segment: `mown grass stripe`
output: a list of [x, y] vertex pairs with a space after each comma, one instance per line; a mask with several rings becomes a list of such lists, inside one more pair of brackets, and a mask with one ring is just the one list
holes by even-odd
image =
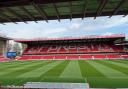
[[90, 61], [89, 64], [93, 66], [104, 75], [108, 78], [116, 78], [123, 77], [127, 77], [127, 75], [119, 71], [109, 67], [109, 65], [107, 66], [100, 62], [102, 61], [98, 60], [96, 61]]
[[44, 76], [52, 77], [56, 77], [60, 76], [60, 75], [64, 70], [66, 66], [67, 66], [70, 61], [64, 61], [58, 65], [55, 66], [51, 69], [46, 72], [42, 75], [41, 76], [41, 77]]
[[[99, 60], [92, 60], [85, 61], [79, 60], [81, 61], [78, 61], [80, 69], [82, 76], [83, 79], [87, 79], [91, 87], [100, 88], [105, 88], [103, 87], [110, 88], [127, 88], [128, 86], [128, 74], [125, 74], [117, 70], [110, 68], [106, 64], [106, 67], [104, 64], [100, 63], [99, 64]], [[31, 70], [31, 67], [30, 69], [31, 71], [26, 72], [15, 77], [11, 77], [11, 75], [6, 76], [2, 75], [2, 77], [0, 74], [0, 81], [2, 85], [17, 85], [17, 86], [25, 84], [27, 82], [84, 82], [80, 80], [82, 79], [76, 81], [76, 78], [67, 78], [69, 79], [68, 81], [63, 77], [60, 78], [61, 74], [63, 74], [65, 70], [66, 71], [71, 70], [71, 73], [75, 69], [74, 67], [73, 69], [69, 66], [76, 67], [77, 65], [77, 63], [73, 63], [72, 61], [64, 67], [64, 69], [58, 77], [58, 75], [54, 77], [55, 76], [51, 77], [46, 75], [44, 77], [43, 74], [44, 74], [51, 70], [54, 72], [56, 66], [62, 64], [60, 63], [64, 63], [64, 61], [51, 61], [51, 63], [44, 65], [37, 67], [39, 68], [34, 69], [34, 66], [33, 69], [35, 70]], [[3, 72], [5, 70], [10, 73], [15, 70], [13, 69], [18, 69], [18, 68], [8, 67], [7, 69], [2, 66], [6, 66], [11, 65], [13, 66], [15, 65], [23, 67], [29, 64], [28, 68], [31, 65], [37, 64], [40, 63], [38, 62], [43, 63], [43, 61], [36, 61], [32, 64], [33, 63], [28, 64], [25, 62], [27, 61], [23, 61], [23, 64], [25, 63], [25, 65], [22, 65], [22, 62], [13, 62], [7, 63], [4, 65], [0, 64], [2, 68]], [[117, 66], [119, 67], [124, 67], [128, 64], [127, 60], [126, 62], [122, 60], [102, 60], [106, 62], [104, 63], [115, 64], [122, 64]], [[64, 77], [65, 76], [71, 74], [69, 73], [67, 73], [67, 75], [65, 71]], [[103, 74], [106, 73], [108, 73], [106, 74], [110, 77], [107, 77]], [[106, 72], [103, 72], [99, 71], [100, 68], [102, 70]], [[78, 70], [76, 68], [75, 72]], [[98, 66], [98, 71], [97, 69]], [[116, 75], [118, 74], [119, 76]], [[91, 62], [91, 66], [90, 64]], [[124, 66], [122, 66], [123, 64]], [[81, 67], [82, 65], [82, 69]], [[107, 70], [106, 68], [107, 66]], [[1, 74], [1, 70], [0, 72]], [[20, 65], [17, 65], [18, 64]], [[23, 68], [20, 68], [21, 69]], [[116, 77], [113, 77], [114, 76]]]
[[91, 61], [81, 61], [81, 60], [78, 62], [80, 67], [82, 76], [85, 77], [105, 77], [102, 73], [97, 70], [96, 69], [96, 68], [88, 63]]
[[38, 62], [40, 61], [12, 61], [8, 62], [4, 62], [0, 63], [0, 67], [1, 65], [4, 66], [15, 64], [24, 64], [28, 63], [29, 64], [35, 62], [33, 63]]
[[[103, 65], [115, 70], [119, 71], [125, 74], [128, 74], [128, 68], [121, 66], [120, 67], [118, 62], [118, 64], [115, 64], [110, 61], [97, 61], [102, 64], [103, 64]], [[127, 66], [128, 66], [128, 65], [127, 64]]]
[[[1, 72], [7, 70], [20, 67], [27, 66], [37, 63], [41, 63], [40, 62], [36, 62], [33, 61], [29, 62], [9, 62], [12, 64], [6, 64], [4, 68], [6, 69], [2, 70], [4, 69], [2, 68]], [[6, 66], [8, 68], [5, 68]]]
[[110, 60], [109, 62], [116, 65], [126, 68], [128, 68], [128, 64], [123, 63]]
[[[13, 66], [11, 66], [7, 68], [3, 69], [0, 70], [0, 75], [3, 76], [1, 75], [5, 76], [3, 75], [13, 71], [21, 69], [25, 67], [28, 67], [32, 65], [33, 64], [35, 64], [35, 62], [30, 62], [29, 64], [27, 63], [22, 63], [24, 64], [19, 63], [19, 65], [15, 64], [15, 62], [11, 65], [15, 65]], [[38, 63], [40, 63], [39, 61]], [[36, 63], [37, 63], [37, 62], [36, 61]]]
[[98, 85], [96, 84], [101, 82], [98, 81], [102, 79], [102, 78], [106, 78], [105, 77], [102, 73], [95, 69], [95, 67], [94, 67], [87, 62], [91, 62], [89, 61], [85, 60], [87, 61], [79, 60], [79, 62], [78, 62], [80, 67], [81, 73], [83, 77], [84, 78], [85, 78], [88, 83], [89, 83], [90, 87], [94, 87]]
[[128, 61], [122, 60], [110, 60], [118, 63], [122, 63], [127, 65], [128, 63]]
[[59, 77], [62, 72], [68, 64], [70, 61], [63, 61], [63, 62], [58, 65], [57, 65], [53, 67], [49, 70], [40, 76], [41, 81], [48, 82], [58, 82], [56, 81], [60, 82], [61, 81], [65, 81], [66, 83], [67, 79], [66, 82], [64, 78], [64, 80], [61, 80]]
[[2, 71], [4, 69], [13, 68], [23, 65], [21, 66], [25, 65], [33, 63], [34, 62], [20, 62], [14, 61], [16, 62], [9, 62], [5, 64], [6, 63], [0, 64], [0, 71]]
[[70, 61], [70, 63], [65, 67], [64, 72], [63, 70], [60, 76], [60, 78], [65, 78], [63, 77], [68, 78], [82, 78], [82, 76], [79, 65], [78, 66], [78, 61]]
[[[120, 87], [124, 88], [122, 87], [128, 87], [128, 79], [126, 78], [127, 76], [124, 77], [124, 74], [123, 77], [121, 73], [121, 75], [120, 74], [120, 72], [118, 72], [117, 74], [117, 70], [115, 74], [115, 71], [114, 71], [109, 68], [109, 70], [106, 66], [105, 68], [104, 65], [99, 64], [101, 63], [94, 63], [100, 61], [98, 60], [90, 60], [92, 61], [87, 61], [99, 71], [103, 74], [107, 76], [103, 77], [91, 77], [87, 78], [91, 87], [94, 88], [106, 88], [104, 87], [109, 88], [122, 88]], [[117, 75], [119, 73], [119, 76], [121, 76], [121, 77], [118, 78]], [[116, 78], [113, 78], [113, 75], [115, 77], [116, 75]], [[107, 61], [109, 60], [105, 60], [103, 61]]]
[[[46, 63], [44, 62], [40, 62], [38, 63], [34, 63], [27, 65], [22, 66], [21, 64], [21, 66], [16, 68], [10, 69], [8, 71], [4, 72], [4, 76], [6, 76], [17, 77], [17, 76], [22, 74], [26, 72], [28, 72], [35, 69], [36, 68], [37, 68], [43, 65], [43, 63]], [[1, 74], [1, 76], [2, 76], [2, 75]]]
[[44, 74], [46, 72], [53, 68], [55, 66], [60, 65], [58, 64], [62, 63], [62, 61], [51, 61], [52, 63], [46, 65], [36, 69], [36, 70], [31, 71], [23, 74], [17, 77], [26, 78], [35, 78], [36, 77], [37, 78]]
[[25, 71], [23, 68], [21, 71], [23, 70], [25, 72], [21, 73], [19, 73], [21, 74], [17, 76], [17, 77], [26, 73], [28, 73], [32, 71], [40, 68], [53, 62], [42, 62], [41, 64], [33, 65], [32, 68], [28, 67], [30, 68], [25, 68]]
[[128, 59], [127, 59], [122, 60], [128, 62]]

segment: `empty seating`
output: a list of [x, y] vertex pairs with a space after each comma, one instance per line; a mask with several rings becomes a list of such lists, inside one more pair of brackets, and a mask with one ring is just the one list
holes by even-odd
[[7, 58], [6, 58], [2, 56], [0, 56], [0, 62], [4, 62], [8, 61]]
[[121, 58], [128, 59], [128, 54], [125, 54], [120, 56], [123, 57]]
[[36, 60], [42, 59], [42, 56], [40, 55], [33, 55], [32, 54], [31, 59], [38, 59]]
[[49, 49], [49, 47], [41, 47], [40, 52], [41, 53], [47, 53]]
[[80, 59], [93, 59], [92, 56], [93, 55], [80, 55]]
[[22, 60], [41, 60], [50, 59], [57, 60], [64, 59], [68, 60], [83, 59], [102, 59], [100, 60], [105, 59], [119, 59], [128, 58], [128, 56], [123, 55], [121, 56], [118, 54], [115, 53], [120, 52], [125, 52], [123, 46], [115, 45], [114, 43], [108, 42], [103, 42], [103, 43], [101, 42], [95, 43], [91, 42], [93, 43], [86, 43], [70, 44], [52, 44], [46, 45], [48, 44], [44, 44], [41, 46], [28, 46], [24, 52], [23, 54], [25, 54], [19, 59]]
[[69, 45], [68, 50], [69, 48], [69, 53], [77, 53], [77, 49], [76, 45]]
[[68, 46], [60, 46], [58, 49], [58, 53], [68, 53], [69, 51], [67, 47]]
[[67, 55], [67, 59], [69, 59], [74, 60], [74, 59], [78, 60], [79, 59], [79, 55]]
[[50, 53], [57, 53], [58, 50], [58, 46], [50, 46], [50, 47], [48, 51]]
[[54, 59], [66, 59], [67, 58], [66, 55], [55, 55]]
[[114, 59], [112, 60], [117, 59], [128, 59], [128, 55], [124, 55], [114, 54], [78, 54], [80, 55], [76, 54], [67, 54], [69, 55], [65, 54], [63, 54], [57, 55], [59, 54], [55, 55], [57, 54], [53, 55], [26, 55], [22, 56], [19, 60], [45, 60], [49, 59], [54, 60], [64, 60], [62, 59], [69, 60], [74, 60], [89, 59], [93, 60], [96, 59], [96, 60], [99, 59], [101, 60], [106, 59]]
[[51, 55], [46, 55], [41, 57], [43, 58], [41, 59], [53, 59], [55, 57]]
[[19, 60], [27, 60], [31, 59], [31, 56], [27, 55], [23, 55]]
[[93, 55], [94, 59], [106, 59], [106, 55], [102, 54], [96, 54], [98, 55]]
[[122, 57], [118, 54], [108, 54], [107, 57], [109, 59], [122, 59]]
[[85, 53], [92, 52], [90, 53], [97, 52], [115, 52], [119, 51], [117, 52], [122, 52], [124, 51], [124, 47], [123, 46], [119, 46], [112, 44], [108, 43], [104, 44], [106, 43], [92, 44], [93, 43], [89, 44], [90, 43], [86, 44], [81, 44], [77, 45], [79, 44], [73, 45], [60, 45], [62, 46], [58, 45], [50, 45], [46, 46], [48, 45], [40, 46], [36, 46], [38, 47], [32, 46], [28, 47], [24, 52], [24, 54], [48, 54], [59, 53], [57, 54], [62, 53], [72, 53], [70, 54], [75, 53]]

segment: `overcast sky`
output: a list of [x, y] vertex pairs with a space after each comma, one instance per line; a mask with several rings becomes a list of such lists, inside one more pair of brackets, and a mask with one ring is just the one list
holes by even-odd
[[47, 24], [45, 21], [40, 21], [37, 23], [32, 22], [28, 22], [28, 24], [23, 23], [21, 22], [17, 24], [9, 23], [8, 23], [5, 25], [0, 24], [0, 33], [1, 33], [9, 37], [16, 38], [24, 38], [29, 39], [33, 38], [52, 37], [52, 38], [57, 37], [76, 37], [88, 35], [103, 35], [120, 34], [126, 34], [124, 35], [128, 36], [128, 16], [124, 17], [120, 16], [113, 16], [112, 18], [104, 17], [99, 17], [94, 20], [94, 18], [85, 18], [84, 20], [78, 19], [73, 19], [71, 22], [69, 19], [65, 20], [61, 20], [61, 22], [59, 22], [56, 20], [49, 21]]

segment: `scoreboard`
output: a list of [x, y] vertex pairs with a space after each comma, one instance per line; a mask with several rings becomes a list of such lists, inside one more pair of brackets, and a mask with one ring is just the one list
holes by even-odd
[[7, 58], [14, 58], [18, 55], [17, 54], [16, 52], [7, 52]]

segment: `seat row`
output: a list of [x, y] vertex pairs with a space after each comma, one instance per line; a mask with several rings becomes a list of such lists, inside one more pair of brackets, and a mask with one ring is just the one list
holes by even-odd
[[45, 60], [49, 59], [54, 60], [61, 60], [65, 59], [69, 60], [73, 60], [86, 59], [84, 60], [88, 59], [92, 59], [90, 60], [97, 59], [102, 59], [100, 60], [105, 59], [123, 59], [128, 58], [128, 55], [122, 55], [114, 54], [110, 54], [104, 55], [104, 54], [90, 55], [89, 54], [87, 55], [88, 54], [84, 55], [80, 54], [82, 55], [26, 55], [22, 56], [19, 60]]
[[124, 51], [124, 47], [122, 46], [118, 46], [113, 44], [112, 46], [112, 44], [108, 45], [103, 44], [101, 45], [91, 45], [87, 44], [89, 45], [72, 45], [68, 46], [70, 45], [66, 46], [68, 45], [59, 46], [55, 45], [45, 46], [29, 46], [24, 52], [24, 54], [39, 54], [54, 53], [74, 53], [89, 52], [120, 52]]

